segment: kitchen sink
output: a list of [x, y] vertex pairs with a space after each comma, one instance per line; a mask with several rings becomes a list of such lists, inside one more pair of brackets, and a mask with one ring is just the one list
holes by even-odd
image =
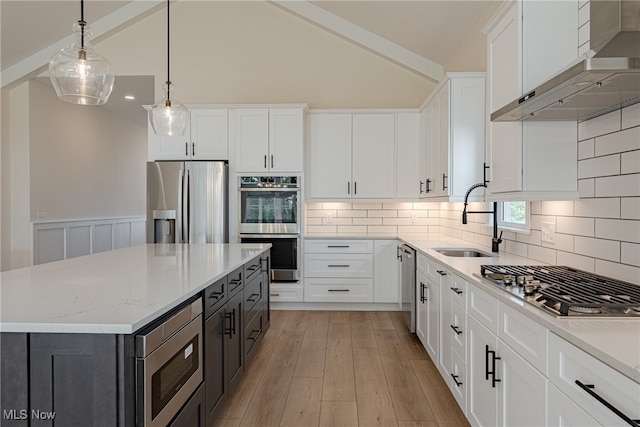
[[434, 248], [435, 251], [440, 253], [446, 256], [455, 257], [491, 257], [492, 255], [484, 252], [473, 249], [467, 248]]

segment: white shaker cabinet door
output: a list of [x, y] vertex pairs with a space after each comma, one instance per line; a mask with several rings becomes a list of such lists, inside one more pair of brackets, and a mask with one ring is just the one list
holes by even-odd
[[215, 109], [192, 109], [190, 113], [191, 125], [191, 151], [192, 159], [197, 160], [228, 160], [228, 111], [225, 107]]
[[353, 167], [352, 171], [353, 181], [353, 197], [360, 198], [395, 198], [395, 114], [353, 114], [353, 138], [352, 142], [353, 158]]
[[308, 163], [307, 168], [309, 175], [308, 198], [350, 198], [352, 190], [351, 185], [351, 160], [352, 114], [318, 114], [310, 113], [309, 118], [309, 132]]
[[[419, 123], [420, 117], [418, 113], [396, 113], [396, 198], [418, 198], [420, 195], [420, 180], [424, 178], [420, 175], [419, 138]], [[424, 190], [424, 183], [421, 188]]]
[[269, 150], [268, 165], [271, 172], [303, 172], [303, 150], [304, 142], [303, 119], [303, 110], [300, 108], [271, 108], [269, 111]]
[[249, 172], [253, 173], [267, 171], [269, 163], [268, 152], [269, 134], [268, 130], [269, 122], [269, 112], [267, 108], [239, 108], [234, 111], [234, 137], [233, 139], [235, 151], [235, 168], [236, 172]]

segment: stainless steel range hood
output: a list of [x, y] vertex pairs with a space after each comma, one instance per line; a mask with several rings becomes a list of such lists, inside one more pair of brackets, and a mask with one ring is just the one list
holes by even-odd
[[585, 121], [624, 107], [640, 102], [640, 0], [623, 1], [619, 0], [590, 0], [590, 47], [595, 53], [566, 69], [528, 93], [491, 114], [491, 122], [505, 121]]

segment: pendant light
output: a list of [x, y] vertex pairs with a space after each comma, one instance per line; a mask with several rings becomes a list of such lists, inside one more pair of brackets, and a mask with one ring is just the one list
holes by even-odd
[[74, 33], [76, 33], [76, 39], [74, 43], [54, 54], [49, 62], [50, 78], [58, 97], [66, 102], [84, 105], [102, 105], [106, 103], [113, 88], [114, 76], [109, 62], [102, 56], [94, 51], [90, 43], [91, 32], [84, 19], [84, 0], [81, 0], [81, 19], [74, 26]]
[[155, 133], [159, 135], [184, 135], [189, 123], [189, 112], [185, 106], [176, 100], [171, 98], [170, 63], [170, 16], [169, 9], [171, 0], [167, 0], [167, 80], [164, 87], [165, 93], [165, 97], [154, 104], [149, 110], [149, 120]]

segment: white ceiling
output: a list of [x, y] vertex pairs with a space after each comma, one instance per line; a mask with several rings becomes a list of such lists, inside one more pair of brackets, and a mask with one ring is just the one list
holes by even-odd
[[[449, 60], [474, 23], [488, 6], [491, 0], [367, 0], [347, 1], [324, 0], [307, 2], [297, 0], [289, 3], [307, 3], [311, 8], [315, 7], [327, 12], [331, 20], [344, 21], [354, 29], [361, 29], [396, 46], [401, 56], [408, 56], [401, 51], [410, 52], [410, 61], [419, 64], [423, 58], [425, 63], [441, 67]], [[33, 68], [45, 66], [42, 56], [51, 46], [72, 34], [72, 26], [80, 17], [80, 2], [76, 0], [0, 0], [0, 64], [3, 72], [9, 68], [27, 64]], [[153, 77], [148, 77], [144, 84], [140, 78], [118, 78], [118, 87], [110, 98], [110, 104], [119, 103], [107, 107], [114, 110], [131, 108], [131, 102], [123, 99], [124, 92], [139, 92], [135, 95], [142, 104], [153, 103]], [[152, 5], [150, 0], [85, 0], [85, 19], [90, 25], [116, 11], [124, 10], [135, 3]], [[154, 5], [148, 7], [147, 11], [159, 3], [155, 0]], [[195, 0], [200, 1], [223, 1], [219, 0]], [[315, 22], [322, 27], [323, 22]], [[386, 56], [394, 61], [394, 56]], [[356, 44], [360, 40], [351, 40]], [[379, 52], [384, 57], [386, 52]], [[429, 78], [434, 77], [426, 73]]]

